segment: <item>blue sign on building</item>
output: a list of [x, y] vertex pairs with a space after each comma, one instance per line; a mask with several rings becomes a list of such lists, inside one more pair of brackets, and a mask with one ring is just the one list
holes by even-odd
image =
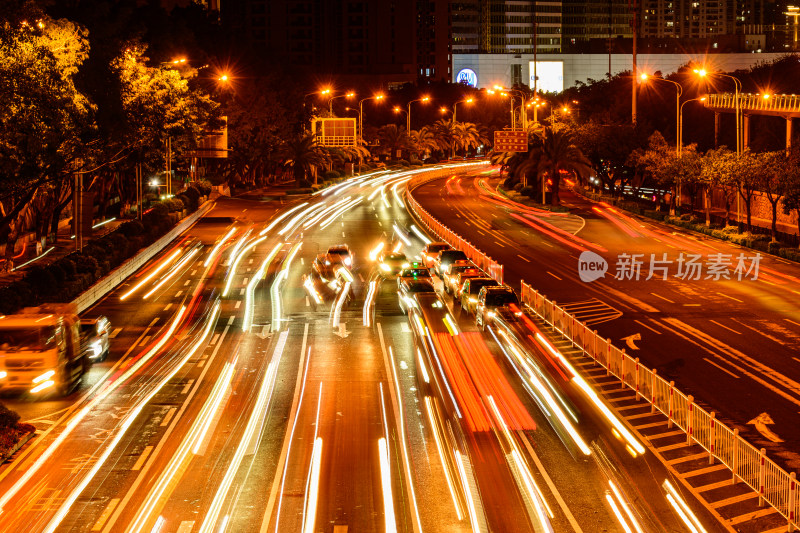
[[464, 68], [457, 73], [456, 79], [456, 83], [462, 83], [468, 85], [477, 89], [478, 81], [477, 75], [475, 71], [469, 68]]

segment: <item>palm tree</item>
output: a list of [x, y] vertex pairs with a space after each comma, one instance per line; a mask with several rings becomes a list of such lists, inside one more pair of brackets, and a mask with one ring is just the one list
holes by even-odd
[[408, 150], [411, 146], [409, 140], [408, 134], [404, 128], [400, 128], [395, 124], [388, 124], [381, 127], [378, 131], [378, 136], [380, 140], [382, 151], [388, 152], [389, 158], [394, 160], [398, 151]]
[[285, 143], [281, 148], [280, 157], [284, 168], [291, 169], [293, 175], [299, 187], [301, 181], [307, 181], [307, 177], [310, 173], [314, 175], [314, 182], [316, 185], [317, 179], [315, 170], [326, 166], [330, 159], [328, 154], [323, 147], [319, 146], [317, 143], [315, 134], [305, 134], [292, 141]]
[[446, 154], [454, 155], [455, 151], [455, 142], [458, 137], [458, 128], [457, 123], [452, 120], [444, 119], [440, 119], [433, 125], [433, 132], [435, 141], [441, 151]]
[[567, 130], [554, 131], [549, 125], [536, 135], [536, 149], [538, 153], [537, 170], [537, 177], [548, 176], [552, 184], [551, 205], [556, 206], [560, 205], [559, 189], [562, 170], [577, 177], [588, 176], [592, 171], [591, 164], [579, 148], [575, 145], [572, 133]]
[[435, 135], [433, 130], [427, 126], [423, 126], [420, 130], [412, 130], [409, 135], [409, 140], [413, 154], [420, 159], [422, 159], [429, 153], [438, 149], [439, 147], [436, 141]]

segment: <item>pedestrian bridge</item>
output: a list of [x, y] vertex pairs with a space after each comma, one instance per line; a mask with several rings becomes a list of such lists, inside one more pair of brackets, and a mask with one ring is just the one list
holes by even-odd
[[[800, 95], [791, 95], [783, 94], [779, 95], [745, 94], [740, 93], [738, 96], [742, 130], [741, 134], [742, 148], [748, 148], [750, 139], [750, 115], [758, 115], [777, 116], [786, 119], [786, 153], [791, 149], [792, 127], [792, 119], [800, 116]], [[705, 107], [713, 111], [715, 115], [715, 145], [718, 145], [721, 113], [731, 113], [736, 111], [736, 93], [718, 93], [707, 95], [704, 101]]]
[[[774, 95], [746, 94], [739, 94], [739, 101], [740, 109], [743, 113], [779, 116], [786, 118], [800, 117], [800, 95]], [[730, 93], [708, 94], [703, 104], [712, 111], [731, 112], [735, 111], [735, 93]]]

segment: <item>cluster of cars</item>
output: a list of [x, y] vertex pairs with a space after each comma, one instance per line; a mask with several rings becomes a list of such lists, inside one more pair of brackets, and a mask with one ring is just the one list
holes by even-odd
[[516, 294], [510, 287], [500, 284], [469, 260], [463, 251], [457, 250], [442, 242], [435, 242], [427, 244], [421, 254], [421, 264], [409, 263], [398, 272], [397, 282], [401, 308], [405, 310], [412, 304], [414, 293], [435, 292], [430, 272], [432, 269], [442, 281], [445, 292], [453, 296], [455, 302], [466, 312], [475, 315], [476, 325], [483, 329], [497, 314], [500, 309], [504, 309], [511, 305], [520, 305]]
[[342, 244], [329, 247], [325, 253], [317, 255], [312, 265], [312, 272], [321, 280], [327, 284], [334, 282], [340, 274], [343, 269], [349, 271], [353, 264], [353, 256], [347, 244]]

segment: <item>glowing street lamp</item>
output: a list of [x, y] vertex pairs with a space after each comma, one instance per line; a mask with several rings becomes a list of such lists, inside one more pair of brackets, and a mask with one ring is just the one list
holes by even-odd
[[741, 81], [735, 77], [724, 73], [718, 72], [712, 73], [708, 72], [704, 69], [695, 69], [693, 72], [702, 78], [705, 77], [717, 76], [729, 78], [734, 81], [735, 91], [735, 111], [736, 133], [737, 156], [741, 154], [742, 149], [741, 134], [741, 128], [740, 123], [741, 123], [739, 95], [741, 91]]
[[412, 100], [408, 103], [407, 108], [408, 109], [407, 114], [407, 132], [411, 132], [411, 104], [415, 102], [421, 102], [426, 103], [430, 101], [430, 96], [426, 96], [419, 99]]
[[[332, 96], [329, 100], [329, 111], [331, 115], [332, 117], [333, 115], [333, 110], [332, 108], [333, 100], [337, 98], [351, 98], [355, 96], [355, 92], [351, 91], [345, 94], [336, 96]], [[326, 93], [324, 90], [322, 94], [327, 94], [331, 92], [328, 89]]]
[[[682, 86], [675, 81], [663, 78], [653, 78], [651, 79], [670, 83], [676, 86], [677, 90], [676, 103], [676, 152], [679, 157], [681, 153], [681, 144], [679, 141], [681, 127], [680, 108], [680, 98], [682, 94]], [[643, 83], [652, 78], [648, 74], [644, 73], [640, 76]]]
[[468, 98], [455, 102], [453, 105], [453, 120], [454, 124], [456, 122], [456, 118], [457, 106], [460, 103], [466, 103], [470, 104], [473, 102], [473, 98]]

